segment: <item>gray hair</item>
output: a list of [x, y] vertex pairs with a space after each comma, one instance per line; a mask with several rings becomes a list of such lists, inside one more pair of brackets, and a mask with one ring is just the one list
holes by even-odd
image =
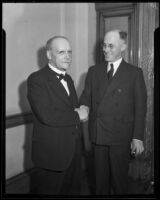
[[127, 43], [127, 32], [125, 31], [119, 31], [119, 35], [122, 40], [124, 40], [125, 43]]
[[63, 36], [55, 36], [51, 38], [46, 42], [46, 50], [51, 50], [51, 46], [52, 42], [53, 41], [60, 38], [64, 39], [68, 41], [69, 41], [67, 37]]
[[114, 29], [107, 31], [106, 34], [110, 32], [115, 32], [119, 33], [120, 39], [124, 41], [126, 44], [127, 42], [127, 33], [128, 32], [117, 29]]

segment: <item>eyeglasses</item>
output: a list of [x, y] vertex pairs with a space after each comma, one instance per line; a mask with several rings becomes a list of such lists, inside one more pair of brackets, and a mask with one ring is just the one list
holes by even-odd
[[111, 49], [111, 51], [114, 47], [113, 44], [108, 44], [108, 45], [104, 43], [102, 45], [103, 50], [107, 48]]

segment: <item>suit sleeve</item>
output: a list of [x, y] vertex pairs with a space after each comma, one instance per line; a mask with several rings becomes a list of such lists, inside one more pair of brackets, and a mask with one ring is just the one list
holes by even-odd
[[33, 112], [37, 119], [42, 123], [46, 125], [55, 127], [64, 126], [80, 125], [80, 120], [78, 114], [73, 110], [66, 109], [66, 111], [63, 109], [57, 108], [56, 105], [52, 104], [49, 101], [49, 95], [46, 90], [45, 82], [46, 81], [39, 78], [38, 79], [32, 76], [32, 75], [28, 78], [27, 83], [28, 91], [27, 96]]
[[79, 103], [80, 101], [80, 105], [85, 105], [89, 107], [90, 109], [91, 103], [91, 96], [92, 80], [92, 71], [90, 67], [86, 76], [85, 83], [84, 91], [83, 89], [81, 96], [80, 97]]
[[136, 139], [143, 140], [144, 138], [145, 118], [146, 119], [147, 101], [147, 95], [145, 83], [142, 70], [140, 69], [136, 78], [134, 89], [134, 91], [135, 111], [134, 115], [135, 115], [134, 127], [133, 138]]

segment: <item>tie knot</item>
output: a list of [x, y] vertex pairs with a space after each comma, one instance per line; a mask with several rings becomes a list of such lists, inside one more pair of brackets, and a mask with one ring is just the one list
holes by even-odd
[[63, 78], [63, 80], [68, 81], [66, 79], [66, 75], [60, 74], [58, 74], [60, 82]]

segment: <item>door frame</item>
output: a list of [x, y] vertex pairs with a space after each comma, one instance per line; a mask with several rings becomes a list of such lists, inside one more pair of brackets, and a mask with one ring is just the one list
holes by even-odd
[[128, 36], [128, 61], [134, 65], [138, 65], [138, 61], [139, 43], [139, 17], [139, 5], [136, 3], [96, 3], [95, 6], [97, 14], [97, 36], [96, 61], [98, 63], [103, 61], [103, 54], [102, 49], [101, 47], [105, 32], [105, 18], [110, 17], [112, 17], [127, 16], [129, 20], [128, 29], [129, 29]]

